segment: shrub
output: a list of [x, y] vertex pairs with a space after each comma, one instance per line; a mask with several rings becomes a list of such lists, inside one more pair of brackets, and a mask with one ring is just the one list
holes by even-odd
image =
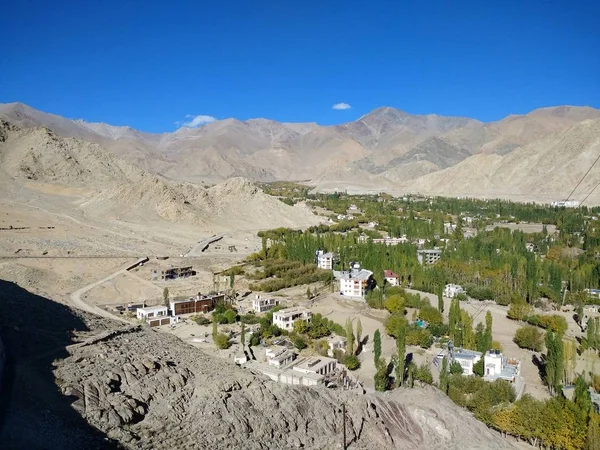
[[208, 324], [212, 323], [212, 321], [206, 317], [201, 315], [194, 315], [196, 316], [192, 316], [191, 319], [192, 320], [199, 325], [204, 326], [208, 325]]
[[261, 339], [259, 334], [255, 333], [253, 333], [250, 338], [249, 341], [249, 346], [256, 346], [260, 345]]
[[232, 309], [229, 309], [222, 315], [226, 318], [227, 322], [227, 323], [232, 324], [236, 322], [237, 320], [237, 313], [236, 311]]
[[298, 337], [294, 340], [294, 344], [298, 350], [302, 350], [306, 348], [308, 346], [306, 342], [303, 338], [299, 337]]
[[507, 294], [502, 294], [496, 298], [496, 302], [498, 305], [505, 306], [509, 306], [511, 303], [511, 297]]
[[454, 375], [461, 374], [463, 373], [463, 371], [462, 367], [459, 362], [455, 361], [453, 361], [450, 366], [450, 373]]
[[397, 332], [398, 328], [402, 325], [407, 326], [407, 321], [402, 313], [395, 313], [388, 317], [385, 323], [385, 330], [388, 335], [396, 337]]
[[400, 313], [405, 314], [404, 304], [404, 300], [401, 296], [396, 294], [397, 295], [392, 295], [388, 297], [384, 304], [386, 309], [391, 313]]
[[433, 377], [429, 366], [426, 362], [415, 368], [414, 374], [414, 379], [426, 384], [433, 384]]
[[218, 333], [214, 340], [214, 341], [216, 345], [219, 349], [226, 349], [230, 347], [231, 345], [230, 341], [229, 336], [226, 335], [222, 333]]
[[429, 324], [428, 328], [427, 329], [432, 335], [433, 336], [438, 337], [447, 336], [449, 333], [449, 325], [447, 324], [441, 323], [443, 324]]
[[443, 323], [443, 318], [442, 314], [438, 309], [433, 307], [430, 305], [423, 305], [419, 311], [419, 318], [428, 322], [431, 324], [438, 324], [438, 325]]
[[419, 346], [426, 349], [430, 347], [432, 343], [433, 339], [431, 333], [428, 329], [423, 329], [416, 327], [411, 327], [408, 331], [406, 335], [406, 344], [409, 345]]
[[525, 302], [523, 299], [515, 300], [514, 298], [507, 313], [507, 317], [514, 320], [524, 320], [531, 313], [531, 309], [530, 305]]
[[539, 317], [539, 325], [544, 328], [549, 329], [556, 333], [565, 334], [563, 333], [567, 331], [568, 327], [566, 320], [563, 316], [556, 314], [551, 315], [544, 315]]
[[242, 323], [249, 324], [256, 324], [260, 322], [260, 318], [254, 314], [244, 314], [246, 315], [241, 315], [239, 318]]
[[344, 359], [344, 364], [348, 369], [352, 371], [358, 369], [360, 366], [360, 362], [356, 356], [349, 354], [351, 355], [346, 355]]
[[484, 358], [482, 358], [473, 365], [473, 373], [476, 375], [480, 377], [483, 377], [484, 373]]
[[513, 340], [519, 347], [539, 352], [542, 350], [544, 341], [543, 337], [543, 333], [535, 326], [528, 325], [518, 329]]

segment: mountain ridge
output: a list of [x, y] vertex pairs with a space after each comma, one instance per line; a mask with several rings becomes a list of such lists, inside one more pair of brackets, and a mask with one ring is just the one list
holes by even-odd
[[[436, 186], [427, 184], [439, 182], [445, 171], [481, 154], [509, 156], [520, 149], [548, 139], [555, 140], [575, 126], [589, 119], [600, 119], [600, 110], [585, 106], [560, 106], [538, 108], [526, 114], [512, 114], [501, 120], [486, 123], [463, 117], [448, 117], [435, 114], [415, 115], [387, 106], [375, 109], [354, 121], [334, 125], [322, 126], [315, 123], [288, 123], [256, 117], [245, 121], [232, 118], [218, 120], [197, 128], [181, 128], [169, 133], [146, 133], [127, 127], [73, 120], [35, 110], [21, 103], [0, 104], [0, 117], [22, 128], [45, 127], [62, 137], [71, 137], [99, 144], [106, 150], [148, 171], [162, 174], [171, 179], [184, 182], [219, 182], [231, 177], [241, 176], [258, 182], [284, 180], [309, 180], [320, 189], [328, 189], [334, 185], [360, 186], [366, 189], [378, 189], [403, 193], [418, 188], [428, 192], [438, 192]], [[479, 173], [478, 165], [487, 158], [476, 158], [465, 165]], [[495, 190], [487, 186], [479, 191], [494, 195]], [[453, 188], [445, 193], [452, 195], [460, 190], [456, 185], [448, 186]], [[571, 167], [575, 176], [588, 168]], [[515, 185], [528, 183], [509, 179], [507, 183]], [[545, 153], [548, 148], [536, 147], [538, 153]], [[549, 192], [558, 192], [555, 186], [550, 186]], [[514, 164], [520, 164], [516, 160], [508, 158]], [[540, 178], [541, 186], [548, 184]]]

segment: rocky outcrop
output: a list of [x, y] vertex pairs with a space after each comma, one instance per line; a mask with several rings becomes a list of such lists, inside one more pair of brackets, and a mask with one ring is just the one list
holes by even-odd
[[130, 329], [119, 333], [103, 333], [101, 339], [88, 339], [85, 345], [70, 347], [71, 356], [58, 363], [55, 374], [64, 394], [74, 398], [73, 407], [90, 423], [129, 448], [244, 449], [303, 448], [307, 449], [342, 448], [342, 404], [346, 404], [346, 420], [347, 440], [353, 449], [423, 448], [500, 449], [513, 447], [497, 434], [488, 429], [433, 388], [408, 390], [379, 395], [364, 395], [327, 389], [282, 385], [220, 359], [213, 358], [171, 336], [145, 329]]

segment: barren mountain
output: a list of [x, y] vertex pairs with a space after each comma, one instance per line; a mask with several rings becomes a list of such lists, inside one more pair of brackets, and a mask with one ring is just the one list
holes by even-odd
[[144, 170], [106, 150], [100, 144], [88, 142], [73, 138], [62, 138], [46, 128], [33, 128], [23, 129], [4, 121], [0, 121], [0, 179], [10, 183], [41, 183], [81, 189], [78, 205], [90, 215], [138, 219], [153, 214], [158, 218], [173, 222], [212, 224], [222, 224], [231, 221], [240, 221], [249, 227], [294, 226], [311, 225], [319, 221], [308, 209], [301, 206], [291, 207], [263, 193], [247, 180], [233, 179], [207, 190], [192, 183], [177, 182]]
[[[533, 144], [541, 156], [547, 149], [546, 145], [534, 145], [559, 135], [586, 120], [600, 118], [600, 110], [586, 107], [563, 106], [539, 109], [525, 115], [511, 115], [497, 122], [485, 123], [466, 118], [432, 115], [412, 115], [390, 107], [379, 108], [353, 122], [332, 126], [319, 126], [314, 123], [282, 123], [265, 119], [238, 120], [234, 119], [219, 120], [198, 128], [181, 128], [171, 133], [155, 134], [139, 132], [130, 128], [67, 119], [38, 111], [18, 103], [0, 105], [0, 117], [22, 128], [45, 126], [61, 137], [74, 137], [99, 144], [106, 150], [145, 170], [163, 175], [171, 179], [190, 182], [210, 181], [215, 182], [239, 176], [255, 181], [292, 180], [310, 180], [321, 189], [346, 188], [358, 190], [402, 192], [420, 189], [430, 190], [431, 180], [438, 179], [442, 185], [454, 189], [440, 172], [456, 166], [474, 155], [485, 154], [506, 156]], [[529, 191], [520, 191], [521, 180], [503, 180], [514, 187], [510, 192], [502, 188], [498, 194], [522, 198]], [[480, 186], [475, 190], [480, 194], [493, 196], [497, 187]], [[489, 167], [479, 167], [474, 163], [488, 158], [476, 158], [468, 163], [476, 173], [488, 171]], [[465, 184], [458, 190], [443, 191], [450, 195], [473, 190]], [[547, 190], [558, 193], [560, 186], [552, 185]], [[419, 179], [433, 173], [440, 173], [440, 177]], [[407, 184], [409, 180], [417, 180], [416, 185]], [[549, 176], [547, 182], [557, 177]]]
[[[424, 176], [412, 182], [410, 188], [417, 192], [441, 195], [451, 192], [456, 195], [498, 197], [526, 200], [548, 201], [564, 199], [568, 196], [592, 165], [600, 153], [600, 119], [585, 120], [563, 132], [554, 133], [515, 150], [503, 156], [483, 153], [473, 156], [450, 168]], [[596, 164], [574, 193], [572, 199], [583, 201], [588, 194], [593, 193], [585, 203], [589, 204], [600, 204], [600, 191], [594, 190], [600, 181], [600, 166]]]

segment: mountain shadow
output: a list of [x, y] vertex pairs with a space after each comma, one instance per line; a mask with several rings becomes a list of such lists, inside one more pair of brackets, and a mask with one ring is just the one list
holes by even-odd
[[[7, 357], [0, 386], [0, 447], [4, 449], [50, 450], [59, 449], [118, 449], [123, 447], [89, 424], [70, 406], [73, 400], [63, 395], [54, 381], [53, 362], [69, 356], [65, 347], [75, 342], [75, 335], [91, 331], [87, 323], [73, 309], [32, 293], [14, 283], [0, 280], [0, 334]], [[105, 328], [107, 322], [96, 320], [98, 328]]]

